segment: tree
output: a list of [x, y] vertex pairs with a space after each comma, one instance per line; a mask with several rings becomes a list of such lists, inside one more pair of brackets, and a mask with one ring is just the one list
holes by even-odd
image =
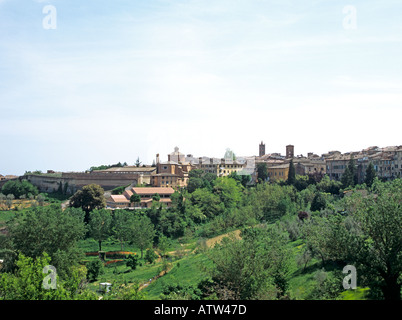
[[170, 247], [171, 243], [170, 239], [164, 235], [159, 236], [158, 247], [162, 258], [164, 259], [164, 257], [165, 257], [169, 247]]
[[141, 163], [142, 163], [139, 158], [138, 156], [137, 159], [135, 163], [136, 168], [137, 167], [140, 167]]
[[13, 194], [8, 194], [6, 197], [6, 205], [8, 208], [10, 210], [13, 204], [13, 201], [15, 198]]
[[98, 241], [99, 247], [99, 251], [102, 251], [102, 241], [106, 240], [110, 234], [111, 228], [112, 217], [109, 211], [105, 209], [96, 209], [90, 212], [89, 225], [89, 233], [91, 237]]
[[212, 250], [207, 253], [208, 257], [212, 260], [213, 264], [210, 272], [214, 289], [220, 299], [239, 299], [243, 300], [254, 299], [275, 299], [285, 295], [287, 290], [287, 280], [289, 272], [290, 260], [290, 252], [286, 245], [287, 239], [285, 234], [275, 227], [269, 228], [255, 228], [245, 229], [241, 240], [226, 238]]
[[112, 223], [113, 227], [112, 227], [115, 238], [119, 240], [121, 245], [121, 249], [123, 252], [123, 246], [126, 241], [130, 240], [130, 236], [131, 232], [130, 226], [132, 219], [132, 214], [126, 211], [122, 210], [115, 212], [112, 219]]
[[289, 169], [287, 183], [289, 185], [294, 185], [296, 180], [296, 174], [295, 167], [293, 163], [293, 159], [292, 158], [289, 164]]
[[130, 269], [135, 270], [139, 262], [138, 260], [138, 256], [135, 254], [131, 254], [133, 255], [129, 255], [126, 260], [126, 266], [132, 268]]
[[130, 204], [135, 203], [133, 204], [137, 204], [141, 202], [141, 196], [137, 194], [133, 194], [130, 198]]
[[334, 180], [330, 180], [329, 176], [327, 175], [325, 175], [321, 180], [321, 181], [317, 183], [317, 190], [325, 193], [329, 193], [333, 195], [338, 195], [342, 186], [342, 183], [339, 181]]
[[321, 192], [317, 192], [315, 195], [311, 204], [311, 211], [319, 211], [323, 209], [327, 206], [325, 197], [324, 196]]
[[158, 202], [160, 201], [160, 195], [157, 193], [156, 193], [152, 196], [152, 200]]
[[247, 185], [251, 180], [251, 176], [247, 174], [238, 174], [238, 173], [234, 171], [228, 177], [233, 179], [235, 180], [245, 188]]
[[45, 252], [36, 258], [28, 257], [20, 253], [16, 262], [17, 267], [14, 273], [0, 273], [0, 300], [65, 300], [80, 299], [84, 298], [89, 299], [96, 299], [96, 295], [87, 292], [83, 295], [79, 287], [84, 277], [84, 273], [76, 272], [71, 275], [68, 282], [59, 277], [58, 269], [56, 269], [56, 274], [52, 273], [54, 277], [49, 284], [56, 284], [56, 290], [44, 288], [43, 284], [46, 283], [46, 274], [43, 273], [44, 268], [50, 265], [51, 261], [50, 256]]
[[353, 233], [356, 244], [354, 246], [356, 250], [351, 258], [358, 263], [361, 269], [365, 275], [369, 286], [373, 289], [379, 289], [382, 293], [383, 298], [387, 300], [401, 300], [401, 287], [400, 276], [402, 272], [402, 231], [401, 227], [402, 213], [402, 179], [397, 179], [391, 182], [383, 183], [376, 181], [373, 186], [373, 194], [367, 197], [357, 196], [355, 199], [351, 198], [350, 211], [354, 210], [353, 219], [356, 221], [357, 231]]
[[145, 255], [145, 260], [150, 264], [152, 264], [158, 256], [157, 255], [154, 251], [153, 249], [147, 249]]
[[43, 194], [39, 194], [36, 199], [39, 205], [39, 206], [43, 206], [45, 201], [45, 196]]
[[374, 182], [374, 180], [376, 177], [376, 172], [374, 168], [374, 166], [372, 162], [370, 162], [366, 170], [366, 173], [365, 182], [368, 187], [371, 187]]
[[257, 173], [258, 181], [261, 182], [266, 181], [268, 178], [268, 171], [266, 163], [258, 163], [257, 166]]
[[209, 219], [219, 215], [224, 212], [225, 208], [218, 195], [211, 192], [204, 188], [200, 189], [196, 189], [190, 196], [190, 200], [192, 205], [198, 207], [206, 218]]
[[141, 260], [143, 257], [143, 251], [147, 248], [152, 246], [155, 233], [154, 226], [151, 221], [147, 216], [135, 216], [132, 221], [131, 228], [131, 235], [130, 237], [132, 241], [141, 251]]
[[26, 256], [34, 258], [40, 256], [43, 252], [47, 252], [51, 259], [52, 263], [57, 269], [60, 275], [70, 275], [70, 266], [77, 266], [79, 260], [82, 256], [82, 252], [78, 248], [77, 244], [79, 240], [83, 238], [85, 234], [85, 226], [83, 220], [84, 214], [80, 209], [69, 208], [63, 211], [60, 206], [50, 205], [52, 206], [39, 207], [29, 210], [23, 215], [18, 215], [15, 219], [11, 220], [8, 226], [11, 243], [10, 249], [20, 252]]
[[106, 207], [106, 201], [104, 195], [104, 189], [100, 186], [96, 184], [91, 184], [86, 186], [85, 186], [80, 190], [75, 193], [70, 199], [69, 203], [70, 207], [81, 208], [86, 214], [85, 218], [85, 222], [88, 223], [89, 219], [89, 214], [92, 210], [97, 209], [101, 209]]
[[[198, 189], [202, 188], [204, 185], [204, 180], [201, 178], [195, 177], [191, 177], [188, 182], [187, 187], [188, 192], [191, 193]], [[190, 171], [191, 172], [194, 170]]]
[[341, 178], [342, 186], [344, 189], [348, 187], [354, 187], [357, 183], [357, 170], [355, 165], [355, 161], [353, 157], [354, 156], [351, 156], [347, 166]]
[[189, 178], [202, 178], [204, 176], [205, 172], [204, 170], [200, 169], [194, 169], [189, 172]]
[[224, 205], [227, 210], [234, 208], [239, 204], [242, 198], [242, 194], [243, 186], [238, 184], [234, 179], [227, 177], [221, 177], [216, 180], [213, 190], [213, 193], [219, 196], [220, 200]]
[[10, 180], [4, 184], [1, 190], [4, 195], [13, 194], [15, 198], [21, 198], [19, 197], [23, 195], [27, 196], [30, 193], [36, 196], [39, 193], [37, 188], [30, 183], [29, 181], [25, 180], [19, 181], [21, 180]]
[[102, 261], [98, 259], [97, 260], [93, 260], [87, 263], [87, 279], [91, 282], [93, 282], [97, 280], [99, 276], [103, 274], [104, 272], [104, 265]]

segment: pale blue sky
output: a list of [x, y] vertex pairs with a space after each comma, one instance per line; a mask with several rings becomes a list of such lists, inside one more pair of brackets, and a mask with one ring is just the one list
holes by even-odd
[[[137, 157], [149, 165], [159, 152], [163, 161], [176, 145], [183, 153], [198, 156], [222, 157], [226, 148], [230, 148], [238, 155], [256, 155], [261, 139], [266, 143], [266, 151], [285, 153], [286, 144], [294, 144], [296, 154], [323, 153], [330, 150], [351, 151], [373, 146], [401, 145], [402, 75], [402, 1], [278, 0], [148, 0], [104, 1], [96, 0], [66, 1], [0, 0], [0, 174], [22, 174], [27, 170], [81, 171], [95, 165], [123, 162], [134, 163]], [[53, 30], [44, 29], [42, 22], [47, 15], [41, 12], [46, 5], [53, 5], [57, 12], [57, 27]], [[356, 29], [346, 29], [343, 22], [349, 16], [342, 11], [348, 4], [356, 8]]]

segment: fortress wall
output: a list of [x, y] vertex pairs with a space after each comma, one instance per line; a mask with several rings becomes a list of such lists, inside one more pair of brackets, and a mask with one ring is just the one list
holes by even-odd
[[139, 174], [119, 173], [63, 173], [62, 177], [70, 179], [76, 188], [77, 189], [81, 189], [83, 186], [91, 184], [97, 184], [106, 190], [109, 190], [121, 186], [129, 185], [133, 183], [137, 183], [139, 179]]
[[40, 192], [44, 192], [49, 193], [55, 192], [59, 189], [60, 181], [62, 184], [63, 191], [66, 183], [68, 183], [68, 187], [69, 186], [67, 191], [71, 193], [75, 192], [75, 189], [74, 184], [72, 180], [68, 178], [64, 178], [60, 176], [38, 175], [28, 175], [21, 177], [21, 179], [25, 179], [32, 183], [33, 185], [37, 187]]
[[[58, 175], [38, 174], [30, 174], [19, 178], [20, 180], [25, 179], [27, 180], [37, 187], [39, 191], [49, 193], [56, 192], [59, 188], [61, 182], [63, 190], [66, 183], [68, 183], [68, 192], [72, 194], [86, 185], [93, 184], [97, 184], [106, 190], [110, 190], [122, 186], [134, 184], [134, 185], [141, 181], [145, 182], [150, 181], [150, 176], [148, 175], [141, 177], [139, 173], [63, 173]], [[1, 181], [0, 186], [9, 180]]]

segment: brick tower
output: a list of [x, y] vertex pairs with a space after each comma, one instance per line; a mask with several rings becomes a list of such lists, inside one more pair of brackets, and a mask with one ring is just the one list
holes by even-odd
[[265, 155], [265, 144], [261, 141], [260, 145], [259, 146], [259, 155], [260, 157]]

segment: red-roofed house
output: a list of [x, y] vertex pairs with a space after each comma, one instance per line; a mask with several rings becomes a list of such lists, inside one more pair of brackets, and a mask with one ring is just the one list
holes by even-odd
[[[165, 203], [169, 208], [171, 205], [171, 201], [170, 196], [176, 191], [170, 187], [135, 187], [130, 189], [125, 190], [122, 195], [111, 195], [107, 202], [107, 206], [111, 208], [131, 208], [135, 209], [146, 208], [150, 208], [152, 204], [154, 195], [158, 194], [160, 198], [159, 202]], [[131, 196], [135, 194], [141, 196], [141, 201], [138, 203], [132, 203], [130, 200]]]

